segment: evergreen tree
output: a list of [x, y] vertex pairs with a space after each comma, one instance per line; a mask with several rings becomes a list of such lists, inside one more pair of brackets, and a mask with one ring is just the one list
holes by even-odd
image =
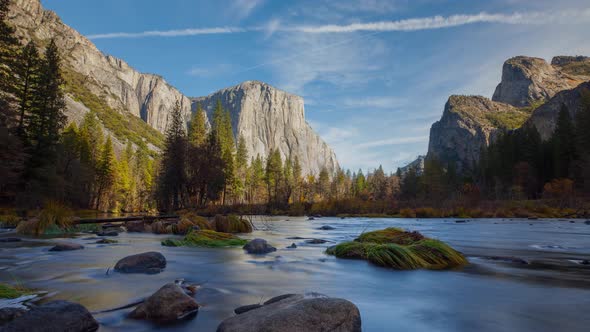
[[177, 101], [175, 106], [170, 114], [170, 118], [166, 132], [166, 138], [164, 151], [162, 157], [158, 188], [158, 192], [159, 204], [162, 210], [178, 209], [182, 207], [185, 197], [186, 173], [187, 175], [186, 163], [187, 143], [185, 127], [181, 111], [180, 103]]
[[12, 100], [11, 95], [14, 91], [14, 84], [17, 76], [14, 71], [14, 64], [17, 59], [17, 54], [19, 46], [18, 39], [15, 37], [14, 30], [7, 22], [7, 17], [9, 9], [10, 0], [0, 0], [0, 112], [0, 125], [10, 126], [7, 122], [13, 119], [12, 109], [9, 106]]
[[31, 115], [31, 110], [34, 105], [34, 98], [36, 98], [39, 89], [40, 69], [40, 60], [37, 48], [33, 42], [29, 42], [23, 49], [18, 59], [15, 63], [15, 71], [19, 78], [19, 79], [15, 85], [15, 93], [18, 103], [18, 119], [17, 132], [21, 137], [25, 138], [25, 129], [27, 117]]
[[555, 170], [555, 177], [560, 178], [566, 178], [571, 176], [571, 168], [570, 167], [573, 161], [576, 157], [575, 146], [575, 134], [574, 127], [572, 123], [569, 111], [565, 105], [562, 105], [558, 117], [555, 130], [552, 137], [553, 150]]
[[116, 179], [116, 161], [113, 148], [111, 137], [109, 136], [104, 144], [100, 158], [98, 162], [97, 173], [97, 182], [98, 186], [97, 191], [97, 196], [95, 206], [96, 209], [101, 209], [105, 203], [108, 210], [109, 205], [105, 197], [108, 197]]
[[207, 140], [207, 135], [206, 116], [204, 111], [198, 102], [196, 112], [193, 113], [191, 120], [189, 129], [188, 138], [189, 142], [194, 146], [198, 146], [202, 147]]

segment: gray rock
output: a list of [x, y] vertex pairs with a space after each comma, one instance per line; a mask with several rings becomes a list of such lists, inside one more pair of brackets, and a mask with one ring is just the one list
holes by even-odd
[[294, 243], [291, 244], [291, 245], [286, 248], [292, 249], [297, 248], [297, 245]]
[[130, 318], [139, 319], [148, 319], [157, 322], [167, 323], [194, 317], [200, 307], [193, 298], [187, 295], [180, 286], [173, 283], [170, 283], [165, 285], [147, 299], [128, 315]]
[[252, 254], [264, 254], [276, 251], [276, 248], [268, 244], [266, 240], [257, 238], [252, 240], [246, 244], [243, 248], [245, 250], [249, 253]]
[[328, 225], [323, 225], [325, 226], [321, 226], [321, 227], [317, 229], [322, 230], [333, 230], [336, 228]]
[[119, 235], [117, 231], [107, 230], [103, 230], [105, 231], [99, 232], [95, 235], [104, 237], [109, 236], [117, 236]]
[[115, 266], [115, 271], [125, 273], [143, 273], [152, 274], [161, 272], [166, 266], [166, 259], [161, 253], [157, 252], [146, 252], [139, 254], [128, 256], [118, 261]]
[[347, 332], [361, 332], [361, 319], [359, 310], [354, 304], [344, 299], [330, 298], [318, 294], [296, 295], [289, 295], [258, 308], [224, 320], [217, 329], [218, 332], [252, 332], [256, 331], [275, 332], [297, 332], [301, 331], [312, 332], [328, 331]]
[[543, 100], [547, 100], [553, 97], [558, 92], [574, 88], [588, 78], [584, 75], [574, 74], [565, 67], [573, 62], [583, 62], [587, 60], [582, 57], [577, 60], [572, 57], [557, 57], [549, 65], [544, 59], [524, 56], [518, 56], [507, 60], [503, 65], [501, 82], [496, 88], [492, 100], [505, 103], [519, 107], [528, 106], [531, 101]]
[[65, 243], [59, 243], [57, 244], [48, 251], [70, 251], [84, 249], [84, 246], [81, 245], [76, 243], [69, 243], [63, 242]]
[[97, 322], [86, 308], [79, 304], [66, 301], [52, 301], [37, 307], [34, 307], [29, 311], [16, 318], [7, 324], [1, 327], [0, 331], [23, 332], [55, 332], [59, 331], [78, 332], [90, 332], [98, 330], [99, 326]]
[[242, 314], [251, 310], [257, 309], [263, 306], [260, 304], [250, 304], [252, 305], [247, 305], [239, 307], [234, 310], [234, 313], [238, 315]]

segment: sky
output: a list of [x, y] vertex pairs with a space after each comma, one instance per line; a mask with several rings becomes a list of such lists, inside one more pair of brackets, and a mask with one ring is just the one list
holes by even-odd
[[339, 0], [227, 0], [205, 1], [183, 0], [42, 0], [43, 6], [57, 12], [64, 22], [88, 37], [105, 53], [121, 58], [140, 71], [159, 74], [187, 96], [203, 96], [247, 80], [259, 80], [304, 98], [307, 121], [335, 151], [342, 168], [370, 170], [382, 165], [385, 170], [393, 172], [427, 151], [430, 125], [440, 118], [448, 96], [454, 94], [491, 96], [500, 79], [503, 61], [513, 56], [526, 55], [550, 59], [556, 55], [590, 55], [590, 1], [586, 0]]

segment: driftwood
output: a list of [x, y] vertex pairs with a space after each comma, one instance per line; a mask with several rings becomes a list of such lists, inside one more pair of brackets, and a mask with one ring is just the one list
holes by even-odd
[[170, 219], [177, 219], [180, 217], [177, 215], [163, 215], [161, 216], [133, 216], [127, 217], [105, 218], [98, 218], [84, 219], [74, 220], [72, 224], [85, 224], [108, 223], [119, 222], [134, 221], [139, 221], [139, 220], [147, 222], [152, 222], [157, 220]]

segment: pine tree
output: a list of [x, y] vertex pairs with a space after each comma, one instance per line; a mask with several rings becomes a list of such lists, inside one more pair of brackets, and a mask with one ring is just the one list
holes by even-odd
[[170, 119], [168, 122], [164, 152], [162, 156], [162, 160], [158, 188], [159, 203], [163, 210], [177, 209], [181, 208], [184, 203], [185, 197], [185, 185], [187, 181], [186, 155], [187, 151], [187, 143], [186, 132], [181, 109], [180, 104], [177, 100], [175, 107], [170, 114]]
[[117, 168], [111, 137], [109, 136], [104, 144], [100, 158], [98, 162], [97, 173], [97, 181], [98, 185], [96, 198], [95, 208], [100, 209], [104, 203], [104, 199], [110, 192], [116, 180], [116, 166]]
[[194, 146], [203, 146], [207, 140], [207, 135], [206, 116], [204, 111], [198, 102], [196, 112], [193, 113], [191, 120], [189, 129], [188, 138], [189, 142]]
[[555, 130], [552, 137], [555, 171], [555, 177], [560, 178], [566, 178], [570, 176], [570, 167], [576, 155], [575, 148], [575, 134], [574, 127], [572, 123], [569, 111], [565, 105], [562, 105], [558, 117]]
[[15, 95], [17, 99], [18, 107], [18, 118], [17, 133], [24, 138], [26, 133], [25, 126], [28, 125], [27, 120], [31, 113], [31, 110], [34, 105], [34, 100], [37, 96], [39, 86], [40, 64], [41, 64], [37, 48], [34, 43], [29, 42], [23, 49], [18, 59], [15, 63], [15, 71], [19, 78], [19, 79], [15, 85]]
[[0, 0], [0, 112], [0, 125], [11, 126], [7, 123], [12, 119], [12, 111], [10, 104], [12, 101], [11, 95], [14, 91], [14, 86], [17, 76], [14, 71], [14, 65], [18, 58], [17, 54], [19, 46], [19, 42], [14, 33], [15, 31], [7, 22], [7, 17], [9, 9], [10, 0]]

